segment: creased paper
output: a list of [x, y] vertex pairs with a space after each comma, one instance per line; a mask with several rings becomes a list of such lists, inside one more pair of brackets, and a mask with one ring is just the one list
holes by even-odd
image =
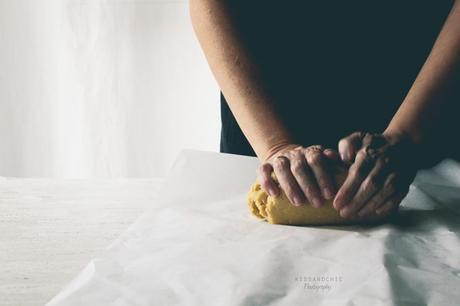
[[450, 159], [433, 168], [419, 173], [400, 209], [400, 214], [389, 224], [374, 226], [333, 226], [307, 227], [272, 225], [250, 216], [245, 199], [249, 186], [253, 182], [258, 161], [254, 158], [223, 154], [186, 150], [180, 154], [163, 186], [157, 203], [102, 254], [90, 262], [84, 270], [51, 301], [49, 305], [318, 305], [437, 305], [454, 305], [460, 302], [460, 165]]

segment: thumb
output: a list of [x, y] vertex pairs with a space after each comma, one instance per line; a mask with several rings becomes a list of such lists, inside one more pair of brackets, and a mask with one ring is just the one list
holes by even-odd
[[361, 132], [355, 132], [340, 140], [338, 145], [340, 157], [341, 157], [342, 161], [348, 164], [352, 164], [354, 162], [355, 156], [357, 152], [361, 148], [362, 144], [362, 139], [365, 133]]

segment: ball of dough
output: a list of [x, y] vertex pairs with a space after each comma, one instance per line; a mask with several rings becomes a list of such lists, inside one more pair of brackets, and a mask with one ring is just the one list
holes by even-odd
[[[263, 190], [260, 184], [256, 181], [251, 187], [247, 197], [247, 202], [251, 213], [259, 219], [263, 219], [273, 224], [298, 225], [322, 225], [345, 224], [368, 223], [372, 223], [380, 221], [384, 218], [374, 214], [369, 217], [353, 217], [345, 218], [341, 217], [338, 211], [332, 205], [333, 200], [328, 200], [320, 208], [316, 208], [308, 203], [301, 206], [293, 206], [281, 188], [281, 194], [276, 198], [269, 195]], [[342, 186], [348, 172], [346, 168], [340, 167], [335, 168], [335, 177], [337, 186]], [[276, 182], [276, 177], [273, 172], [272, 176]]]

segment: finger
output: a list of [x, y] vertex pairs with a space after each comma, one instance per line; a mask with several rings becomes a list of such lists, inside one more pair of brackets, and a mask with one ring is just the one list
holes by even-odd
[[337, 193], [335, 198], [333, 204], [336, 209], [341, 210], [344, 206], [348, 205], [351, 200], [354, 196], [358, 190], [363, 181], [367, 176], [374, 163], [370, 157], [365, 150], [361, 150], [357, 153], [355, 162], [350, 166], [349, 171], [347, 177], [345, 181]]
[[309, 166], [314, 175], [322, 195], [324, 199], [332, 199], [335, 194], [335, 186], [333, 178], [330, 174], [330, 170], [326, 160], [322, 152], [314, 149], [310, 149], [305, 151], [305, 156]]
[[341, 213], [345, 216], [350, 216], [354, 215], [364, 207], [369, 205], [368, 201], [380, 190], [383, 184], [385, 177], [385, 169], [386, 163], [384, 159], [378, 159], [373, 168], [368, 175], [363, 181], [353, 198], [351, 199], [349, 204], [342, 209]]
[[323, 200], [321, 197], [321, 194], [315, 178], [313, 174], [309, 168], [306, 160], [304, 154], [299, 154], [295, 159], [291, 159], [291, 171], [309, 203], [313, 206], [317, 208], [321, 207]]
[[278, 196], [280, 192], [279, 188], [277, 184], [271, 175], [273, 171], [273, 166], [269, 163], [263, 163], [258, 167], [257, 176], [257, 180], [261, 185], [264, 190], [271, 196], [273, 197], [277, 197]]
[[401, 191], [393, 193], [385, 202], [377, 206], [375, 212], [379, 215], [385, 215], [389, 213], [391, 213], [391, 206], [390, 204], [396, 202], [397, 206], [404, 199], [407, 194], [409, 190], [409, 186], [406, 187], [406, 188]]
[[290, 202], [295, 205], [298, 206], [305, 202], [305, 199], [302, 192], [290, 170], [290, 162], [288, 158], [284, 156], [280, 156], [274, 159], [273, 165], [276, 176], [281, 186]]
[[382, 216], [382, 217], [390, 215], [398, 209], [401, 202], [405, 197], [407, 195], [408, 189], [400, 193], [398, 193], [393, 196], [389, 198], [380, 206], [376, 209], [376, 214]]
[[384, 204], [391, 196], [394, 196], [396, 189], [395, 185], [396, 175], [395, 173], [391, 173], [386, 179], [381, 189], [370, 198], [366, 206], [361, 209], [358, 213], [359, 216], [366, 216], [375, 213], [376, 209], [380, 206]]
[[361, 147], [362, 139], [364, 137], [364, 133], [362, 132], [355, 132], [350, 135], [340, 140], [338, 144], [339, 153], [341, 158], [344, 162], [349, 164], [353, 163], [356, 154]]
[[381, 205], [385, 199], [383, 196], [384, 192], [383, 190], [379, 190], [357, 213], [359, 217], [364, 217], [369, 216], [375, 213], [375, 212], [377, 205]]
[[[387, 202], [389, 198], [394, 197], [398, 191], [397, 182], [397, 175], [393, 172], [387, 177], [383, 186], [369, 201], [365, 208], [358, 212], [358, 215], [362, 216], [367, 216], [375, 213], [376, 209], [382, 206], [386, 202]], [[408, 186], [403, 192], [398, 192], [404, 196], [405, 196], [409, 190]]]

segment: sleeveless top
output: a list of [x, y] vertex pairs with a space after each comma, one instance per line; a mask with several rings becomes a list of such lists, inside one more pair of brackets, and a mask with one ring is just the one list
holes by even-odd
[[[229, 2], [231, 14], [237, 21], [237, 31], [249, 51], [250, 57], [260, 70], [270, 95], [274, 97], [275, 107], [282, 120], [292, 133], [297, 143], [304, 145], [322, 144], [326, 147], [336, 148], [339, 140], [354, 131], [361, 130], [373, 132], [382, 132], [388, 124], [405, 97], [427, 57], [453, 4], [453, 0], [357, 1], [306, 1], [234, 0]], [[221, 152], [256, 156], [235, 120], [221, 91]]]

